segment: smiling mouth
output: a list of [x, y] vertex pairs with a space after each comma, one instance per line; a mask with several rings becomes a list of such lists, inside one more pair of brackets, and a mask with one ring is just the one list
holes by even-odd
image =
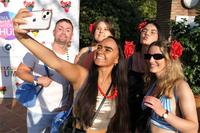
[[97, 56], [97, 59], [105, 59], [103, 57]]
[[99, 37], [104, 38], [104, 36], [102, 35], [98, 35]]
[[150, 65], [150, 68], [156, 68], [158, 66], [156, 65]]

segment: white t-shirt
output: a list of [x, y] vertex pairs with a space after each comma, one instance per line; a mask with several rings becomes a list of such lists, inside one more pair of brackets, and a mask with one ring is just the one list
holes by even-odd
[[[36, 113], [49, 114], [56, 114], [59, 112], [55, 112], [55, 109], [57, 109], [63, 106], [67, 105], [69, 89], [68, 90], [69, 83], [70, 82], [55, 71], [56, 70], [50, 69], [48, 66], [49, 70], [49, 74], [54, 74], [49, 78], [53, 79], [53, 80], [49, 86], [50, 87], [43, 87], [42, 91], [39, 94], [34, 107], [28, 109], [31, 111]], [[31, 68], [33, 68], [33, 75], [38, 76], [42, 76], [47, 75], [44, 65], [45, 64], [32, 54], [33, 53], [28, 52], [24, 57], [22, 63], [28, 67]], [[70, 47], [68, 51], [69, 58], [69, 62], [74, 63], [74, 62], [76, 55], [73, 51], [70, 50]], [[67, 54], [63, 55], [55, 54], [59, 57], [64, 60], [67, 60]], [[52, 50], [52, 48], [51, 44], [45, 44], [46, 47]], [[41, 86], [37, 87], [37, 91], [42, 87], [39, 87]]]

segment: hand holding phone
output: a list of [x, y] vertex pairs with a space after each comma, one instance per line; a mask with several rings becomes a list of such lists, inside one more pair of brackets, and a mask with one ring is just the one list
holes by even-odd
[[46, 30], [50, 28], [51, 21], [52, 15], [52, 11], [50, 10], [44, 10], [40, 11], [33, 11], [30, 13], [34, 14], [30, 17], [23, 18], [29, 23], [25, 24], [20, 24], [19, 27], [20, 29], [35, 30]]

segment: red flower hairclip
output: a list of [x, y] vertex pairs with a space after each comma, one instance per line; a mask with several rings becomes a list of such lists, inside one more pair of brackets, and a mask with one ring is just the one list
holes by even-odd
[[142, 33], [140, 31], [141, 27], [142, 28], [148, 23], [146, 21], [140, 24], [139, 25], [137, 29], [138, 29], [138, 34]]
[[93, 29], [96, 23], [95, 21], [92, 25], [91, 23], [89, 29], [90, 30], [90, 34], [94, 33], [93, 32]]
[[134, 52], [134, 45], [132, 40], [131, 42], [125, 41], [125, 46], [124, 50], [125, 58], [129, 58]]
[[173, 60], [173, 59], [177, 60], [177, 57], [180, 57], [182, 55], [183, 47], [182, 47], [180, 42], [177, 42], [175, 39], [173, 42], [172, 40], [171, 47], [172, 45], [172, 49], [170, 53], [171, 60]]

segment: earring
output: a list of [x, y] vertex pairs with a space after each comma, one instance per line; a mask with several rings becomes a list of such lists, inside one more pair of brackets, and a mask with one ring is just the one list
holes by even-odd
[[117, 65], [116, 63], [115, 66]]

